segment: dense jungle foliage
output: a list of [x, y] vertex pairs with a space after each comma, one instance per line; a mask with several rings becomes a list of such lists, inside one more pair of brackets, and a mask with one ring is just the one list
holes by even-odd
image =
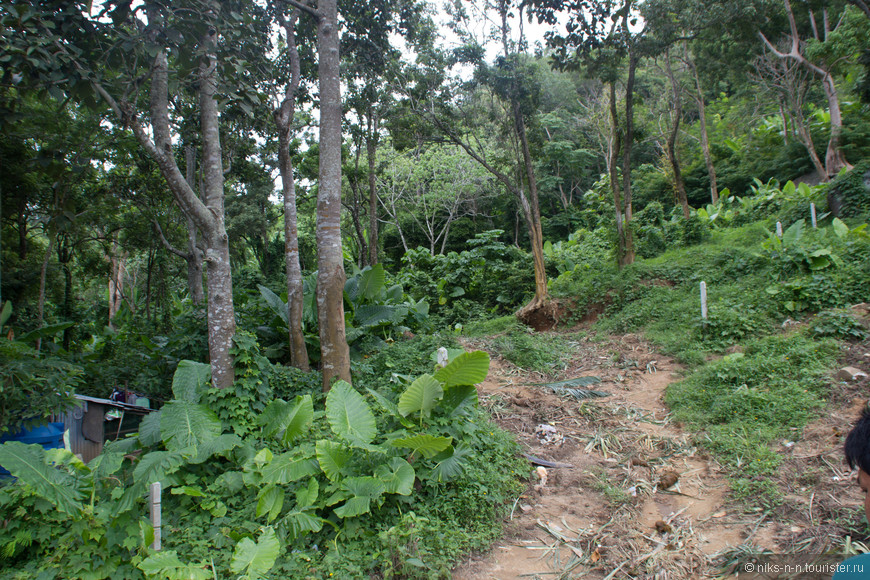
[[[772, 444], [808, 424], [828, 398], [839, 343], [866, 340], [868, 331], [848, 307], [870, 300], [870, 59], [870, 16], [864, 2], [601, 1], [455, 2], [446, 9], [423, 2], [339, 2], [343, 120], [337, 149], [317, 133], [327, 92], [318, 41], [335, 1], [242, 3], [195, 0], [169, 3], [0, 2], [0, 436], [10, 436], [77, 404], [75, 394], [107, 399], [116, 389], [147, 397], [154, 409], [134, 435], [111, 442], [88, 464], [69, 451], [11, 442], [0, 444], [0, 464], [16, 478], [0, 478], [0, 578], [444, 578], [462, 555], [490, 546], [528, 480], [529, 466], [512, 437], [492, 423], [474, 388], [488, 375], [489, 355], [461, 349], [461, 336], [487, 337], [490, 350], [526, 369], [551, 373], [564, 349], [557, 335], [537, 334], [513, 314], [541, 312], [539, 329], [582, 327], [592, 333], [640, 333], [689, 369], [666, 397], [675, 417], [731, 472], [735, 497], [768, 505], [784, 500], [766, 478], [780, 463]], [[162, 483], [164, 542], [155, 552], [145, 495], [152, 482]], [[340, 216], [330, 223], [325, 167], [339, 159]], [[217, 302], [235, 329], [228, 344], [216, 339]], [[335, 338], [348, 350], [348, 373], [337, 372]], [[700, 317], [699, 283], [707, 285], [709, 315]], [[337, 249], [344, 269], [324, 260]]]

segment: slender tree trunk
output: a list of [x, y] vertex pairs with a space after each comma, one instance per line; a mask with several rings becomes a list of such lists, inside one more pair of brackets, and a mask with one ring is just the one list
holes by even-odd
[[203, 38], [203, 44], [206, 49], [207, 59], [200, 65], [199, 86], [201, 125], [203, 144], [203, 199], [213, 216], [208, 228], [202, 228], [207, 246], [206, 259], [207, 267], [209, 344], [213, 381], [217, 388], [229, 388], [234, 382], [233, 356], [230, 351], [236, 328], [233, 299], [229, 244], [224, 221], [224, 181], [218, 107], [215, 96], [217, 83], [215, 47], [217, 32], [213, 30]]
[[[48, 265], [52, 254], [56, 236], [50, 232], [49, 237], [49, 244], [46, 250], [40, 272], [40, 282], [37, 309], [37, 328], [41, 328], [44, 324], [44, 313]], [[36, 349], [38, 352], [41, 348], [41, 338], [38, 338], [36, 344]]]
[[677, 81], [672, 68], [669, 50], [665, 50], [665, 70], [672, 86], [673, 104], [673, 120], [670, 134], [669, 134], [666, 148], [669, 161], [672, 167], [674, 175], [674, 185], [678, 199], [681, 205], [685, 219], [689, 219], [690, 213], [685, 186], [682, 176], [680, 165], [676, 150], [676, 141], [678, 136], [682, 113], [682, 105], [681, 88]]
[[626, 265], [626, 244], [623, 220], [622, 199], [621, 187], [618, 172], [618, 161], [621, 148], [621, 140], [616, 102], [615, 81], [609, 84], [609, 107], [611, 119], [611, 132], [608, 144], [608, 164], [609, 178], [614, 204], [615, 219], [617, 234], [617, 263], [620, 269]]
[[632, 264], [635, 260], [631, 223], [633, 215], [631, 178], [632, 166], [632, 155], [634, 135], [634, 125], [633, 110], [635, 77], [638, 60], [633, 48], [629, 51], [629, 62], [626, 86], [625, 107], [626, 125], [623, 148], [623, 187], [625, 220], [624, 225], [625, 253], [625, 264]]
[[320, 87], [320, 157], [316, 239], [318, 253], [317, 298], [324, 392], [330, 389], [333, 379], [351, 380], [349, 350], [346, 338], [343, 299], [345, 279], [341, 234], [341, 159], [342, 137], [341, 133], [342, 111], [339, 68], [339, 37], [337, 0], [321, 0], [318, 4], [319, 17], [317, 23], [319, 83]]
[[[701, 146], [710, 181], [711, 201], [714, 204], [718, 203], [719, 197], [716, 172], [710, 148], [707, 128], [705, 100], [698, 73], [694, 62], [691, 57], [687, 53], [687, 62], [692, 71], [696, 89], [700, 128]], [[787, 128], [784, 124], [784, 135]]]
[[[201, 305], [205, 299], [203, 285], [203, 257], [198, 245], [196, 224], [190, 216], [185, 215], [186, 226], [188, 234], [186, 259], [187, 266], [188, 285], [192, 303], [196, 306]], [[186, 180], [192, 190], [196, 192], [195, 180], [196, 168], [196, 150], [191, 146], [187, 146], [185, 150], [186, 170]]]
[[369, 204], [368, 212], [369, 214], [368, 247], [369, 252], [368, 263], [373, 266], [378, 263], [379, 226], [378, 213], [378, 202], [376, 182], [376, 159], [378, 139], [379, 121], [378, 113], [370, 107], [368, 118], [367, 136], [366, 141], [368, 166]]
[[295, 180], [290, 152], [290, 131], [295, 112], [295, 99], [301, 77], [299, 56], [295, 36], [295, 27], [299, 14], [298, 10], [294, 9], [287, 20], [281, 22], [285, 32], [291, 72], [291, 77], [279, 108], [272, 114], [277, 127], [279, 140], [279, 168], [282, 181], [285, 245], [285, 264], [288, 299], [288, 330], [290, 349], [291, 365], [304, 371], [309, 371], [309, 358], [303, 332], [303, 280], [299, 254], [297, 205], [296, 200]]
[[843, 128], [843, 121], [836, 87], [833, 77], [826, 70], [822, 82], [828, 102], [830, 117], [830, 134], [825, 159], [825, 168], [829, 178], [833, 178], [844, 168], [851, 168], [840, 146], [840, 140]]

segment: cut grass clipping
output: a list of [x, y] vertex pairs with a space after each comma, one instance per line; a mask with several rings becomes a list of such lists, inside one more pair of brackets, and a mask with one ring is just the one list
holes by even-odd
[[585, 387], [602, 382], [600, 378], [595, 376], [586, 376], [562, 381], [546, 383], [533, 383], [528, 386], [538, 386], [552, 390], [556, 394], [562, 396], [570, 396], [578, 400], [593, 398], [599, 398], [609, 396], [607, 392], [576, 387]]

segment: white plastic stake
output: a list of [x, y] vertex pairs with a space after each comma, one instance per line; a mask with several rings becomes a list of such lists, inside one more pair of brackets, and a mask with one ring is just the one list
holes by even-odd
[[705, 281], [701, 281], [700, 284], [701, 310], [702, 319], [706, 320], [708, 318], [707, 297], [707, 289]]
[[810, 207], [812, 226], [813, 228], [817, 228], [817, 223], [816, 208], [814, 203], [810, 203]]
[[161, 551], [161, 529], [162, 525], [161, 504], [161, 482], [155, 482], [150, 485], [150, 517], [154, 533], [154, 540], [151, 547], [157, 551]]
[[783, 230], [781, 222], [778, 221], [776, 224], [776, 233], [777, 237], [782, 238], [783, 236]]

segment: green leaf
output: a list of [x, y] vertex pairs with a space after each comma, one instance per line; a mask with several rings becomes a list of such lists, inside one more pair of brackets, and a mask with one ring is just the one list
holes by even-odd
[[376, 391], [370, 388], [366, 389], [384, 409], [391, 414], [395, 416], [399, 414], [398, 406], [383, 395]]
[[3, 327], [11, 316], [12, 312], [12, 306], [11, 301], [7, 301], [3, 305], [2, 309], [0, 309], [0, 330]]
[[13, 441], [0, 445], [0, 464], [21, 482], [27, 485], [38, 495], [53, 504], [59, 511], [72, 516], [81, 515], [83, 494], [78, 482], [69, 474], [46, 464], [45, 457], [45, 451], [39, 444], [27, 445], [21, 442]]
[[197, 487], [189, 486], [182, 486], [180, 487], [175, 487], [171, 489], [171, 495], [183, 495], [191, 497], [204, 497], [205, 495], [201, 488]]
[[490, 361], [489, 355], [485, 352], [481, 351], [473, 351], [458, 356], [445, 367], [439, 370], [435, 373], [434, 378], [443, 383], [445, 389], [458, 385], [471, 385], [479, 383], [485, 380], [488, 373]]
[[214, 439], [222, 433], [221, 421], [213, 411], [205, 406], [188, 401], [178, 400], [167, 403], [161, 410], [160, 428], [163, 440], [168, 450], [175, 451], [191, 447], [195, 456], [198, 452], [198, 447]]
[[326, 416], [334, 433], [347, 441], [359, 441], [365, 443], [370, 443], [377, 433], [375, 418], [373, 413], [363, 397], [345, 381], [338, 381], [330, 390], [326, 399]]
[[412, 449], [414, 453], [422, 455], [423, 457], [430, 458], [447, 449], [452, 441], [451, 437], [435, 436], [427, 433], [423, 433], [404, 438], [400, 438], [389, 441], [392, 446]]
[[387, 301], [397, 303], [401, 301], [404, 295], [403, 289], [401, 285], [395, 284], [386, 290], [385, 295]]
[[104, 451], [88, 463], [88, 468], [94, 475], [94, 479], [101, 479], [114, 474], [121, 468], [124, 458], [124, 453]]
[[147, 447], [155, 445], [162, 440], [160, 429], [161, 412], [157, 411], [147, 414], [142, 420], [139, 427], [139, 432], [138, 439], [142, 446]]
[[412, 491], [415, 478], [415, 472], [412, 466], [404, 459], [397, 457], [392, 457], [388, 464], [378, 466], [374, 471], [374, 475], [384, 483], [386, 493], [405, 495], [409, 495]]
[[279, 484], [284, 484], [317, 474], [319, 468], [311, 458], [307, 458], [297, 459], [293, 457], [293, 452], [287, 452], [275, 456], [260, 469], [264, 483]]
[[383, 482], [376, 478], [372, 477], [354, 477], [343, 480], [343, 488], [354, 495], [344, 504], [333, 511], [338, 517], [345, 518], [358, 516], [369, 512], [371, 507], [371, 502], [381, 497], [385, 490], [385, 486]]
[[314, 505], [319, 494], [319, 484], [316, 478], [311, 477], [307, 487], [301, 487], [296, 490], [296, 503], [298, 508], [306, 508]]
[[441, 405], [444, 411], [448, 413], [450, 417], [455, 417], [467, 414], [471, 409], [478, 407], [478, 395], [476, 387], [472, 385], [461, 385], [450, 389], [446, 392]]
[[189, 564], [184, 564], [178, 557], [176, 551], [161, 551], [153, 554], [138, 564], [138, 568], [144, 572], [148, 577], [170, 578], [174, 579], [207, 580], [213, 578], [212, 572], [206, 569], [204, 564], [197, 565]]
[[179, 452], [161, 451], [153, 451], [142, 456], [133, 473], [134, 480], [144, 486], [157, 481], [163, 482], [167, 475], [174, 473], [185, 461], [183, 453]]
[[65, 330], [73, 326], [74, 322], [64, 322], [56, 324], [47, 325], [24, 334], [18, 337], [17, 340], [24, 343], [31, 342], [41, 338], [49, 338], [56, 335]]
[[314, 413], [313, 403], [311, 395], [296, 396], [294, 403], [288, 403], [282, 400], [278, 399], [269, 404], [256, 421], [263, 426], [263, 434], [268, 437], [283, 433], [281, 440], [286, 445], [291, 444], [293, 440], [304, 434], [306, 429], [313, 419]]
[[464, 443], [460, 443], [455, 449], [451, 448], [445, 451], [442, 455], [435, 458], [438, 462], [431, 474], [432, 479], [439, 482], [447, 481], [454, 478], [462, 473], [465, 469], [468, 463], [467, 459], [472, 454], [472, 450]]
[[838, 238], [844, 238], [848, 235], [849, 231], [849, 227], [842, 221], [838, 218], [834, 218], [832, 224], [833, 229]]
[[286, 527], [287, 539], [291, 541], [309, 532], [319, 532], [322, 528], [325, 520], [303, 511], [293, 511], [286, 514], [282, 519], [282, 524]]
[[320, 440], [316, 442], [316, 457], [321, 469], [324, 473], [331, 481], [335, 481], [342, 475], [346, 474], [345, 469], [352, 455], [352, 451], [338, 442], [333, 441]]
[[176, 400], [196, 403], [200, 402], [201, 394], [208, 388], [211, 377], [211, 367], [209, 364], [186, 360], [181, 360], [173, 376], [173, 381], [172, 385], [173, 395]]
[[271, 523], [280, 514], [284, 501], [284, 488], [273, 485], [268, 485], [261, 489], [258, 495], [258, 500], [256, 510], [256, 516], [260, 517], [267, 513], [267, 522]]
[[801, 219], [790, 226], [783, 234], [782, 241], [784, 245], [792, 245], [798, 242], [802, 237], [805, 224], [805, 220]]
[[385, 272], [382, 264], [378, 263], [373, 266], [364, 268], [360, 276], [359, 289], [359, 295], [368, 300], [375, 299], [384, 287], [385, 281]]
[[424, 415], [428, 415], [442, 397], [444, 392], [440, 382], [430, 375], [424, 374], [415, 380], [400, 397], [398, 403], [398, 410], [402, 416], [408, 416], [409, 414], [419, 412]]
[[360, 305], [355, 309], [353, 322], [357, 327], [372, 327], [390, 323], [397, 324], [403, 320], [408, 312], [408, 307], [403, 305], [381, 304]]
[[288, 304], [283, 301], [280, 297], [268, 288], [262, 285], [258, 285], [262, 297], [270, 308], [284, 323], [289, 325], [289, 319]]
[[228, 452], [243, 445], [242, 439], [238, 436], [232, 433], [220, 434], [216, 439], [205, 441], [198, 446], [196, 456], [190, 459], [190, 463], [195, 464], [201, 463], [216, 455], [225, 457]]
[[280, 543], [272, 526], [267, 526], [255, 544], [250, 538], [244, 538], [236, 545], [230, 565], [231, 571], [237, 574], [244, 572], [248, 578], [256, 578], [264, 576], [274, 565], [280, 551]]

